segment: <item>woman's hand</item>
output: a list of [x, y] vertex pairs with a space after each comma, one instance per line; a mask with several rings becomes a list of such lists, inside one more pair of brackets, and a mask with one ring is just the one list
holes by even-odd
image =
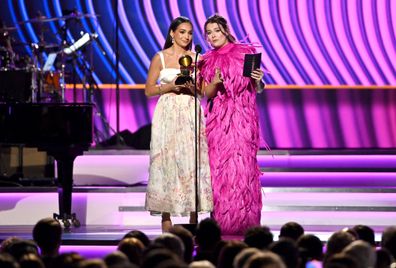
[[182, 91], [183, 86], [181, 85], [176, 85], [175, 82], [177, 78], [176, 76], [172, 81], [171, 83], [172, 85], [172, 89], [170, 91], [177, 93], [180, 93], [181, 89]]
[[214, 77], [212, 81], [212, 84], [215, 85], [220, 84], [218, 83], [223, 83], [223, 79], [221, 74], [221, 70], [218, 68], [216, 68]]
[[193, 82], [191, 81], [187, 81], [189, 82], [186, 82], [183, 86], [190, 92], [194, 94], [196, 92], [194, 92], [195, 90], [194, 89], [195, 87]]
[[251, 74], [251, 78], [252, 78], [257, 82], [255, 83], [261, 82], [262, 79], [264, 75], [264, 72], [260, 69], [255, 69]]
[[255, 69], [251, 74], [251, 79], [252, 77], [255, 81], [256, 85], [256, 91], [259, 93], [261, 93], [263, 90], [265, 86], [264, 82], [262, 81], [264, 74], [264, 72], [260, 69]]
[[215, 74], [212, 80], [209, 84], [205, 84], [205, 85], [202, 91], [207, 97], [209, 99], [215, 97], [217, 93], [218, 89], [218, 85], [222, 84], [224, 80], [223, 79], [220, 68], [216, 67], [215, 72]]

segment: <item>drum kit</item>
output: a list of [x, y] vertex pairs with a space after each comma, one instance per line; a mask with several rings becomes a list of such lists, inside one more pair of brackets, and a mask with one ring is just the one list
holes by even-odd
[[[81, 20], [87, 18], [95, 18], [99, 15], [87, 14], [82, 14], [74, 11], [69, 14], [61, 17], [54, 17], [50, 18], [39, 15], [38, 17], [19, 22], [13, 27], [4, 27], [4, 25], [0, 25], [0, 102], [4, 101], [25, 102], [65, 102], [65, 65], [78, 49], [97, 38], [96, 34], [83, 34], [80, 39], [71, 44], [67, 40], [67, 35], [69, 22]], [[12, 33], [29, 24], [35, 26], [38, 34], [39, 42], [31, 43], [15, 42], [11, 35]], [[46, 24], [52, 22], [63, 22], [63, 25], [58, 32], [54, 34], [55, 40], [60, 40], [59, 43], [52, 43], [46, 42]], [[22, 85], [18, 77], [20, 73], [26, 74], [30, 74], [31, 80], [29, 85]], [[32, 55], [23, 55], [17, 52], [21, 46], [29, 46]], [[15, 94], [12, 92], [17, 88], [25, 88], [20, 90], [28, 91], [28, 94]], [[19, 99], [14, 96], [25, 96]]]

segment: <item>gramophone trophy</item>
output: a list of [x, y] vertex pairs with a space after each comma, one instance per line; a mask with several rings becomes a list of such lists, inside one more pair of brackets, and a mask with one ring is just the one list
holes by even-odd
[[192, 59], [193, 58], [188, 55], [185, 55], [179, 58], [180, 69], [180, 73], [176, 79], [175, 82], [176, 85], [182, 85], [189, 81], [191, 81], [192, 83], [193, 80], [191, 76], [191, 71]]

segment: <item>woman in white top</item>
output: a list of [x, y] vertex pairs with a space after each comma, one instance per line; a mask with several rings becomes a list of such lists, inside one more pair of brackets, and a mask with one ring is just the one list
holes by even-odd
[[162, 215], [162, 230], [167, 232], [172, 225], [171, 216], [190, 216], [190, 223], [196, 223], [195, 204], [195, 157], [198, 156], [198, 212], [212, 212], [213, 204], [208, 155], [208, 151], [205, 134], [205, 125], [201, 106], [198, 100], [198, 113], [197, 117], [198, 123], [198, 154], [195, 154], [195, 112], [194, 85], [191, 81], [181, 85], [176, 85], [175, 80], [180, 72], [179, 57], [187, 55], [194, 59], [196, 55], [191, 51], [192, 41], [192, 23], [187, 17], [178, 17], [171, 22], [163, 50], [155, 54], [151, 62], [145, 87], [145, 92], [148, 97], [160, 95], [153, 115], [152, 124], [150, 152], [150, 163], [149, 178], [146, 195], [146, 208], [153, 215]]

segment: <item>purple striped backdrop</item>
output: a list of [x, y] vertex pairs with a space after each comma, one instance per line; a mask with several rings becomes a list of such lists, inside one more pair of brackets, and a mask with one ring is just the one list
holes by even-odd
[[[162, 47], [170, 21], [176, 16], [183, 15], [191, 19], [194, 26], [194, 43], [203, 45], [205, 51], [209, 48], [203, 34], [202, 27], [207, 17], [217, 12], [228, 19], [232, 31], [239, 40], [245, 39], [261, 45], [262, 66], [270, 71], [264, 78], [269, 85], [333, 85], [396, 86], [396, 68], [394, 62], [396, 55], [396, 3], [392, 0], [255, 0], [250, 1], [234, 0], [200, 0], [194, 1], [160, 0], [134, 1], [118, 0], [118, 15], [120, 19], [120, 82], [128, 84], [144, 84], [151, 57]], [[272, 148], [395, 148], [396, 137], [394, 92], [385, 90], [367, 91], [340, 90], [326, 91], [304, 90], [298, 91], [277, 89], [267, 91], [258, 97], [262, 135]], [[94, 67], [94, 78], [98, 84], [115, 82], [115, 15], [115, 1], [72, 0], [68, 1], [5, 0], [0, 11], [0, 17], [7, 26], [14, 26], [19, 29], [10, 33], [17, 44], [28, 44], [39, 40], [39, 27], [35, 24], [19, 23], [35, 17], [38, 11], [48, 17], [61, 17], [66, 9], [77, 8], [78, 12], [101, 15], [69, 23], [68, 39], [71, 43], [79, 37], [81, 31], [99, 33], [99, 39], [92, 46], [92, 55], [86, 55], [89, 65]], [[147, 100], [142, 91], [122, 91], [121, 120], [120, 130], [127, 129], [134, 131], [151, 122], [154, 100]], [[113, 133], [106, 125], [107, 120], [115, 130], [115, 89], [96, 94], [95, 102], [103, 117], [97, 120], [97, 128], [107, 137]], [[45, 42], [58, 44], [59, 38], [56, 33], [64, 20], [55, 20], [47, 23], [51, 31], [45, 32]], [[19, 54], [31, 54], [30, 46], [15, 46]], [[72, 66], [81, 78], [84, 72], [80, 66]]]

